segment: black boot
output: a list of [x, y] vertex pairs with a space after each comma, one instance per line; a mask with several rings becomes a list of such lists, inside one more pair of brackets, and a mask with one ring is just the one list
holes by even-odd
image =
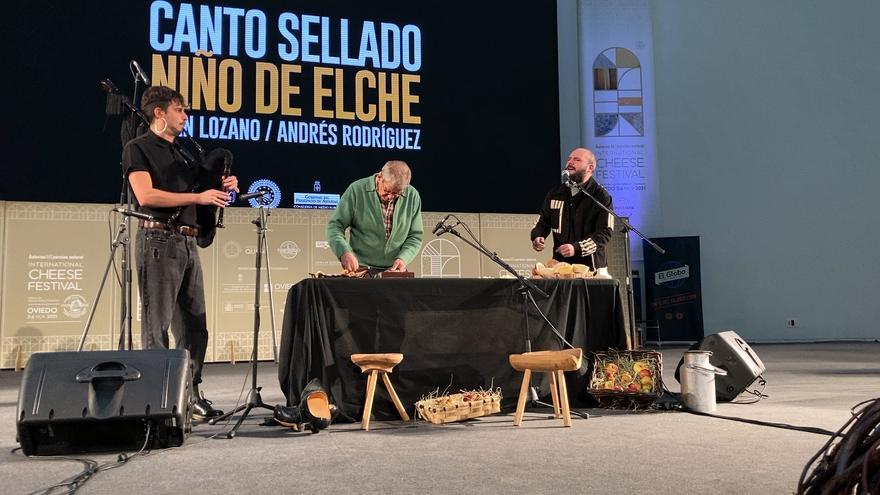
[[310, 423], [313, 431], [324, 429], [328, 427], [332, 421], [332, 415], [329, 403], [329, 397], [327, 391], [316, 377], [310, 381], [305, 387], [301, 393], [301, 401], [299, 407], [305, 420]]
[[223, 411], [218, 409], [214, 408], [211, 401], [205, 398], [203, 394], [199, 393], [199, 398], [193, 402], [192, 406], [193, 412], [193, 418], [199, 420], [208, 420], [223, 415]]
[[302, 429], [303, 417], [299, 406], [286, 406], [279, 404], [274, 407], [274, 421], [283, 426], [294, 428], [298, 431]]

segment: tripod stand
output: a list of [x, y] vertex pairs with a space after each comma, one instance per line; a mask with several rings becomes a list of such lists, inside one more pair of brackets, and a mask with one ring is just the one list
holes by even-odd
[[[255, 259], [255, 284], [254, 309], [253, 349], [251, 359], [251, 371], [252, 385], [247, 397], [246, 403], [223, 415], [210, 420], [209, 424], [213, 425], [243, 411], [235, 424], [226, 434], [227, 439], [233, 439], [243, 422], [254, 408], [264, 408], [272, 411], [273, 407], [263, 403], [260, 392], [262, 388], [257, 386], [259, 332], [260, 326], [260, 300], [261, 286], [260, 282], [262, 263], [262, 258], [265, 247], [268, 214], [265, 206], [260, 206], [258, 218], [251, 222], [256, 225], [257, 237], [257, 249]], [[270, 310], [274, 311], [270, 304]]]
[[[533, 291], [545, 299], [550, 296], [532, 282], [521, 275], [506, 262], [480, 242], [465, 223], [460, 220], [454, 215], [449, 214], [433, 231], [438, 237], [445, 232], [451, 233], [493, 261], [515, 277], [519, 283], [517, 289], [522, 298], [523, 320], [523, 327], [525, 338], [525, 346], [526, 352], [532, 352], [532, 346], [529, 325], [529, 304], [533, 305], [539, 314], [562, 343], [570, 348], [576, 348], [565, 339], [547, 318], [538, 306], [532, 295]], [[539, 401], [536, 388], [529, 386], [529, 400], [532, 406], [553, 407], [553, 405]], [[472, 241], [464, 237], [454, 228], [459, 225], [463, 225], [465, 230], [472, 239]], [[588, 414], [575, 411], [571, 411], [571, 413], [588, 420]], [[444, 224], [451, 216], [458, 223], [450, 226]]]
[[128, 229], [128, 215], [124, 215], [117, 229], [116, 234], [111, 244], [111, 251], [99, 287], [95, 296], [78, 345], [77, 351], [82, 351], [94, 316], [111, 267], [115, 260], [117, 248], [123, 244], [123, 271], [126, 283], [122, 283], [124, 295], [122, 300], [120, 337], [118, 350], [124, 350], [125, 326], [128, 322], [129, 349], [131, 349], [131, 318], [130, 299], [126, 297], [131, 295], [130, 268], [127, 255], [129, 242]]
[[[128, 341], [127, 350], [133, 349], [132, 330], [132, 279], [130, 239], [129, 233], [132, 229], [131, 216], [151, 218], [147, 215], [140, 215], [134, 212], [133, 195], [126, 176], [123, 176], [119, 205], [114, 211], [124, 214], [111, 245], [111, 250], [101, 283], [94, 299], [76, 351], [82, 351], [110, 269], [114, 264], [117, 247], [122, 246], [121, 266], [122, 278], [120, 282], [122, 295], [121, 300], [118, 350], [126, 350], [126, 341]], [[129, 113], [128, 120], [123, 122], [120, 134], [123, 147], [134, 135], [130, 128], [140, 122], [147, 123], [147, 119], [132, 102], [137, 100], [139, 84], [142, 80], [140, 73], [134, 70], [131, 62], [130, 67], [134, 79], [133, 84], [134, 88], [131, 100], [121, 96], [118, 88], [107, 78], [100, 82], [101, 87], [108, 95], [108, 103], [107, 112], [108, 116]], [[114, 103], [110, 104], [111, 99]]]
[[[127, 349], [129, 350], [133, 349], [132, 322], [132, 267], [130, 236], [126, 236], [123, 240], [123, 252], [121, 262], [121, 270], [123, 278], [122, 283], [122, 303], [119, 332], [118, 349], [122, 351], [125, 347], [125, 342], [127, 337], [128, 344]], [[134, 207], [133, 194], [128, 183], [127, 176], [123, 180], [123, 186], [120, 204], [126, 205], [123, 207], [128, 211], [133, 211]], [[131, 215], [125, 215], [124, 219], [126, 232], [131, 232], [132, 220]], [[97, 299], [95, 306], [97, 306]]]

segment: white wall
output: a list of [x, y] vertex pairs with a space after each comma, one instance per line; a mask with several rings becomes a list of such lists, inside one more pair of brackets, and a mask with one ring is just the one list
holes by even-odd
[[[876, 51], [880, 44], [880, 1], [741, 0], [736, 2], [692, 0], [667, 0], [653, 3], [657, 119], [664, 235], [700, 235], [702, 240], [704, 311], [707, 332], [729, 327], [754, 340], [880, 338], [880, 303], [879, 298], [880, 202], [877, 198], [880, 160], [877, 117], [880, 112], [880, 66]], [[786, 329], [785, 320], [799, 317], [800, 327]]]
[[[705, 333], [731, 328], [750, 341], [880, 338], [880, 261], [880, 200], [876, 199], [880, 173], [878, 134], [880, 109], [880, 28], [880, 2], [869, 0], [824, 1], [786, 0], [740, 0], [733, 2], [698, 0], [659, 0], [651, 3], [654, 39], [655, 84], [661, 218], [652, 236], [697, 235], [701, 236]], [[786, 328], [786, 319], [799, 318], [800, 327]], [[571, 54], [572, 48], [560, 45], [562, 52]], [[570, 3], [559, 0], [561, 12]]]

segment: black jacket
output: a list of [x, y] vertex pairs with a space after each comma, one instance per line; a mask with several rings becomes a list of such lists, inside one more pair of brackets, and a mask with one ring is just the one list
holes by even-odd
[[[560, 261], [585, 264], [595, 269], [606, 267], [605, 247], [610, 239], [614, 226], [614, 217], [603, 210], [579, 190], [573, 197], [569, 186], [561, 184], [549, 191], [544, 201], [538, 221], [530, 234], [530, 239], [546, 237], [552, 230], [554, 249], [564, 244], [573, 244], [575, 248], [575, 256], [566, 259], [554, 251], [553, 258]], [[591, 177], [584, 186], [586, 191], [608, 208], [612, 208], [612, 199], [609, 193]]]

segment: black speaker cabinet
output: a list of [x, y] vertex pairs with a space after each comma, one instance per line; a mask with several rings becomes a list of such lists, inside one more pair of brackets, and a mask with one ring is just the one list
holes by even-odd
[[[733, 400], [760, 376], [766, 369], [765, 365], [749, 345], [733, 331], [725, 331], [707, 336], [690, 347], [690, 350], [707, 350], [713, 353], [709, 360], [710, 364], [727, 371], [727, 376], [715, 375], [716, 400], [721, 402]], [[683, 357], [679, 363], [675, 373], [675, 378], [680, 381], [680, 369], [683, 364]]]
[[119, 450], [138, 450], [144, 445], [149, 426], [151, 441], [148, 447], [157, 448], [182, 445], [191, 428], [192, 375], [188, 351], [166, 350], [67, 352], [45, 352], [32, 355], [22, 377], [17, 410], [17, 440], [26, 455], [51, 455], [72, 452]]

